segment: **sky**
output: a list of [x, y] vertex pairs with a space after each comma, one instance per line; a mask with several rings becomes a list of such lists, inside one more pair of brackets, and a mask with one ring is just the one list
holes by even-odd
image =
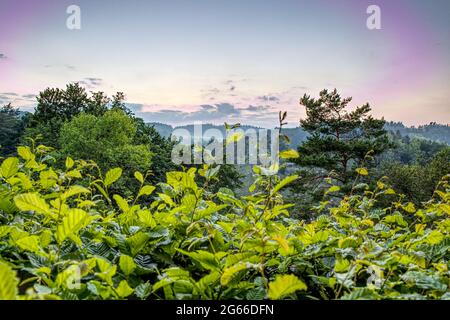
[[[411, 125], [419, 125], [431, 122], [450, 124], [450, 0], [157, 0], [57, 0], [0, 0], [0, 105], [10, 102], [23, 110], [32, 111], [36, 102], [35, 96], [47, 87], [65, 87], [67, 83], [78, 82], [91, 91], [103, 91], [110, 95], [118, 91], [125, 92], [127, 102], [139, 116], [148, 121], [177, 125], [198, 122], [210, 123], [237, 122], [265, 127], [275, 127], [279, 110], [288, 112], [288, 126], [297, 126], [305, 111], [298, 101], [305, 94], [317, 96], [322, 89], [337, 89], [343, 97], [352, 96], [351, 108], [369, 102], [374, 116]], [[80, 6], [81, 27], [78, 31], [67, 28], [66, 21], [70, 15], [65, 11], [70, 4]], [[370, 30], [366, 25], [368, 5], [380, 6], [381, 29]]]

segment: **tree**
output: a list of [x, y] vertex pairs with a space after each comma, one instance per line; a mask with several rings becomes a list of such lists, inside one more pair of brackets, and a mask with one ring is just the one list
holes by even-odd
[[26, 113], [21, 114], [19, 110], [14, 108], [10, 103], [0, 108], [0, 156], [8, 156], [14, 154], [20, 138], [23, 132], [25, 124], [28, 118], [28, 114]]
[[59, 147], [58, 142], [60, 131], [65, 122], [69, 121], [83, 112], [97, 116], [103, 115], [107, 111], [110, 100], [103, 92], [92, 92], [92, 97], [89, 96], [84, 88], [77, 83], [67, 85], [65, 90], [57, 88], [48, 88], [38, 94], [37, 101], [37, 105], [31, 122], [26, 131], [25, 137], [35, 137], [38, 135], [42, 135], [41, 143], [54, 147]]
[[120, 186], [123, 192], [128, 194], [133, 192], [138, 187], [137, 183], [133, 177], [135, 171], [139, 171], [145, 174], [147, 171], [151, 170], [151, 160], [153, 155], [150, 150], [150, 146], [146, 144], [135, 144], [134, 141], [136, 135], [137, 129], [135, 122], [121, 110], [111, 110], [102, 115], [97, 117], [93, 115], [86, 114], [82, 114], [74, 118], [69, 122], [65, 123], [62, 128], [59, 142], [62, 147], [62, 154], [77, 159], [94, 160], [104, 172], [108, 168], [121, 167], [124, 171], [122, 182]]
[[428, 163], [422, 163], [419, 161], [405, 164], [398, 161], [384, 161], [381, 165], [379, 171], [379, 177], [384, 176], [388, 177], [388, 181], [391, 186], [400, 193], [405, 195], [407, 200], [417, 204], [427, 200], [433, 195], [437, 184], [444, 176], [450, 174], [450, 147], [446, 146], [429, 159]]
[[385, 123], [384, 119], [374, 119], [370, 114], [371, 109], [368, 103], [351, 111], [345, 110], [353, 98], [341, 98], [336, 89], [330, 92], [326, 90], [321, 91], [318, 100], [307, 95], [303, 96], [299, 103], [306, 108], [307, 118], [300, 121], [301, 127], [310, 134], [306, 142], [298, 147], [301, 157], [295, 160], [298, 165], [323, 169], [328, 172], [333, 171], [335, 178], [345, 184], [354, 177], [354, 168], [361, 165], [369, 151], [374, 155], [380, 154], [390, 146], [386, 132], [383, 127]]
[[[109, 151], [112, 142], [122, 146], [121, 142], [108, 140], [103, 136], [98, 143], [92, 139], [92, 133], [87, 124], [93, 124], [104, 116], [110, 110], [119, 112], [128, 119], [127, 123], [133, 126], [133, 134], [126, 136], [132, 140], [127, 144], [138, 150], [144, 156], [149, 149], [153, 154], [153, 161], [150, 169], [152, 173], [149, 177], [149, 182], [156, 183], [163, 181], [167, 171], [178, 169], [171, 161], [171, 151], [174, 144], [168, 139], [162, 138], [154, 128], [146, 124], [143, 119], [136, 117], [132, 111], [126, 106], [124, 93], [118, 92], [110, 98], [102, 92], [93, 92], [89, 95], [84, 88], [77, 83], [67, 85], [65, 89], [53, 88], [48, 88], [39, 94], [34, 114], [22, 139], [24, 143], [26, 137], [35, 138], [40, 136], [39, 142], [45, 145], [64, 150], [68, 153], [76, 144], [78, 150], [89, 158], [95, 158], [101, 166], [106, 167], [112, 160], [111, 155], [106, 155], [103, 160], [98, 153], [106, 147]], [[93, 117], [83, 117], [79, 122], [85, 132], [78, 131], [77, 135], [79, 139], [75, 142], [60, 138], [62, 127], [80, 115], [89, 115]], [[124, 158], [124, 149], [116, 148], [116, 160]], [[118, 135], [112, 132], [104, 131], [105, 136], [113, 138]], [[145, 152], [142, 146], [147, 148]], [[86, 138], [85, 142], [81, 137]]]

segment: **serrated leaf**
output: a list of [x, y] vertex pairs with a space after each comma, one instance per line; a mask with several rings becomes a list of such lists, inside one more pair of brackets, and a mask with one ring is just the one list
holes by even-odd
[[154, 186], [146, 185], [141, 188], [139, 192], [138, 197], [149, 195], [153, 193], [153, 192], [156, 188]]
[[225, 286], [236, 277], [238, 273], [242, 271], [253, 267], [253, 265], [249, 263], [244, 262], [240, 262], [230, 267], [226, 268], [222, 274], [220, 281], [222, 286]]
[[142, 283], [136, 287], [135, 288], [135, 294], [138, 298], [143, 299], [145, 299], [150, 295], [151, 291], [151, 286], [149, 282], [144, 282], [146, 283]]
[[11, 157], [4, 160], [0, 168], [0, 175], [4, 177], [3, 178], [7, 179], [13, 176], [18, 172], [19, 168], [19, 159], [14, 157]]
[[65, 200], [75, 195], [81, 194], [84, 193], [90, 193], [90, 190], [84, 187], [77, 185], [72, 185], [74, 186], [70, 186], [61, 196], [62, 199]]
[[119, 195], [117, 194], [116, 193], [113, 197], [120, 209], [125, 213], [127, 213], [129, 211], [129, 207], [128, 202]]
[[29, 251], [35, 253], [40, 251], [40, 239], [38, 236], [34, 235], [33, 236], [29, 236], [25, 237], [19, 239], [15, 242], [18, 247], [25, 251]]
[[122, 174], [122, 169], [120, 168], [115, 168], [108, 171], [105, 176], [104, 182], [105, 186], [110, 186], [120, 178]]
[[294, 275], [277, 275], [274, 281], [270, 282], [269, 285], [268, 298], [275, 300], [280, 299], [299, 290], [306, 290], [307, 288], [306, 284], [300, 280]]
[[137, 171], [134, 173], [134, 177], [142, 184], [144, 183], [144, 178], [142, 174], [143, 173], [141, 173]]
[[147, 242], [150, 238], [150, 235], [146, 233], [140, 232], [139, 232], [134, 235], [128, 238], [126, 241], [131, 251], [132, 256], [134, 256], [145, 246]]
[[214, 254], [203, 250], [198, 250], [195, 252], [188, 252], [181, 249], [177, 249], [177, 251], [181, 252], [183, 254], [188, 256], [197, 261], [201, 264], [201, 266], [208, 270], [215, 271], [220, 269], [218, 262]]
[[60, 245], [66, 238], [71, 237], [72, 240], [76, 241], [78, 232], [83, 227], [85, 222], [88, 215], [84, 210], [78, 209], [71, 209], [63, 219], [61, 223], [58, 225], [56, 233], [56, 240]]
[[51, 214], [50, 208], [49, 207], [45, 200], [41, 198], [38, 194], [34, 193], [26, 193], [28, 194], [23, 194], [17, 195], [14, 199], [15, 205], [22, 211], [33, 211], [37, 213], [44, 214]]
[[129, 256], [121, 254], [119, 261], [119, 265], [120, 269], [124, 272], [124, 274], [128, 276], [129, 275], [133, 272], [136, 267], [134, 260]]
[[427, 236], [426, 241], [426, 242], [432, 245], [438, 244], [444, 240], [445, 236], [440, 232], [436, 230], [434, 230]]
[[35, 156], [34, 155], [31, 151], [29, 147], [21, 146], [20, 145], [17, 149], [17, 152], [21, 158], [22, 157], [25, 160], [33, 160]]
[[298, 175], [292, 175], [286, 177], [275, 186], [272, 192], [274, 194], [278, 192], [281, 189], [287, 185], [298, 179]]
[[0, 261], [0, 300], [15, 300], [18, 292], [17, 287], [19, 281], [16, 276], [16, 272], [12, 270], [10, 266], [5, 263]]
[[65, 163], [67, 169], [71, 169], [74, 165], [74, 161], [71, 157], [67, 157]]

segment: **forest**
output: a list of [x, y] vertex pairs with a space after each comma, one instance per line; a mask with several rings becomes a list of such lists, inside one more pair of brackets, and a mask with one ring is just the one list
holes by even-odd
[[[317, 97], [306, 95], [299, 97], [299, 108], [306, 109], [306, 117], [298, 120], [298, 128], [285, 128], [286, 113], [280, 110], [278, 128], [282, 142], [279, 154], [280, 162], [268, 168], [261, 165], [175, 165], [170, 158], [176, 141], [170, 137], [172, 127], [146, 123], [127, 106], [125, 94], [120, 92], [111, 97], [102, 92], [89, 92], [77, 82], [62, 88], [48, 88], [38, 94], [34, 113], [23, 112], [9, 104], [0, 108], [0, 280], [0, 300], [60, 299], [64, 300], [135, 299], [276, 300], [433, 299], [450, 300], [450, 243], [450, 126], [435, 123], [415, 128], [373, 117], [369, 103], [352, 109], [351, 98], [341, 97], [337, 90], [322, 90]], [[223, 125], [224, 132], [240, 125]]]

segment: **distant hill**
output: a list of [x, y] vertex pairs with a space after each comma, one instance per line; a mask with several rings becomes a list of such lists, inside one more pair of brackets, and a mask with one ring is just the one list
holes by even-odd
[[429, 123], [431, 124], [415, 127], [406, 127], [403, 123], [399, 122], [388, 122], [386, 125], [386, 129], [394, 133], [399, 134], [403, 136], [408, 136], [411, 138], [415, 137], [424, 138], [435, 141], [443, 143], [450, 145], [450, 125], [446, 125], [434, 123]]
[[[415, 127], [408, 127], [400, 122], [389, 122], [385, 124], [386, 130], [398, 135], [405, 136], [429, 139], [430, 140], [436, 141], [450, 145], [450, 125], [446, 125], [431, 123], [427, 125]], [[307, 139], [309, 134], [300, 128], [283, 128], [282, 133], [287, 135], [291, 141], [291, 146], [297, 146]], [[194, 124], [188, 125], [172, 127], [173, 126], [161, 123], [147, 123], [150, 125], [154, 126], [157, 131], [164, 137], [170, 137], [174, 129], [185, 129], [189, 131], [192, 136], [194, 133]], [[209, 129], [217, 129], [221, 131], [224, 136], [226, 131], [223, 125], [204, 124], [202, 127], [202, 131], [204, 132]], [[246, 125], [242, 125], [240, 128], [244, 130], [251, 129], [261, 129], [257, 127]]]

